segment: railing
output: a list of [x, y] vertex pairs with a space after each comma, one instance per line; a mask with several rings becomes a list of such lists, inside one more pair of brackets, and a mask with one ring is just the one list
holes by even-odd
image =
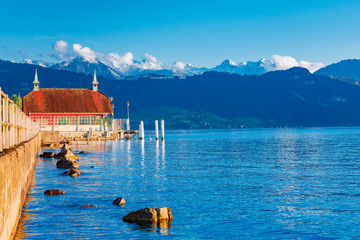
[[9, 149], [26, 141], [36, 136], [39, 132], [40, 128], [39, 124], [32, 121], [13, 101], [9, 99], [8, 95], [2, 92], [0, 87], [0, 106], [1, 104], [0, 113], [1, 128], [0, 131], [0, 152], [5, 149]]

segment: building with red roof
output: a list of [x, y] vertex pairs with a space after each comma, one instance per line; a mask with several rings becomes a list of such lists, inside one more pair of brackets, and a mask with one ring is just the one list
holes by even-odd
[[103, 120], [105, 116], [113, 113], [111, 102], [111, 98], [104, 94], [98, 91], [98, 84], [96, 76], [94, 72], [93, 89], [72, 89], [66, 88], [62, 89], [58, 88], [39, 88], [40, 83], [38, 79], [37, 72], [35, 72], [34, 89], [23, 98], [23, 111], [30, 116], [32, 120], [41, 124], [42, 130], [59, 131], [91, 131], [103, 131]]

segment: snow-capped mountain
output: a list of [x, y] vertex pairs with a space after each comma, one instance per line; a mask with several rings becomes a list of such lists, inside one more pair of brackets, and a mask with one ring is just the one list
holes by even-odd
[[99, 61], [91, 62], [91, 63], [82, 58], [77, 57], [71, 60], [72, 61], [67, 61], [53, 65], [50, 68], [54, 69], [71, 71], [73, 72], [89, 74], [93, 74], [96, 69], [97, 76], [98, 75], [100, 75], [104, 77], [111, 78], [119, 79], [122, 78], [121, 73]]
[[259, 60], [261, 61], [255, 62], [250, 61], [244, 62], [242, 62], [238, 64], [231, 60], [226, 60], [224, 61], [219, 65], [209, 70], [221, 72], [234, 73], [242, 75], [260, 75], [270, 71], [276, 70], [276, 66], [271, 60], [263, 59]]
[[154, 63], [147, 63], [145, 59], [141, 60], [143, 61], [134, 61], [134, 65], [129, 68], [126, 72], [123, 73], [126, 75], [130, 75], [135, 76], [133, 75], [154, 74], [158, 74], [168, 76], [192, 76], [198, 74], [200, 74], [206, 71], [210, 70], [206, 68], [197, 68], [190, 64], [186, 64], [182, 62], [174, 62], [173, 64], [165, 65], [161, 63], [155, 65]]
[[56, 63], [52, 63], [39, 60], [24, 59], [21, 63], [24, 64], [38, 65], [44, 67], [50, 67]]
[[[97, 59], [92, 62], [80, 57], [75, 58], [53, 65], [44, 61], [35, 61], [28, 59], [25, 60], [21, 63], [34, 64], [60, 70], [65, 70], [79, 73], [92, 74], [96, 70], [97, 74], [107, 78], [122, 79], [129, 76], [137, 77], [141, 75], [150, 74], [154, 74], [169, 77], [178, 76], [183, 77], [197, 75], [201, 74], [205, 72], [212, 71], [231, 73], [243, 75], [260, 75], [271, 71], [288, 69], [294, 66], [305, 67], [307, 66], [305, 61], [296, 62], [296, 60], [290, 57], [274, 56], [272, 60], [269, 60], [264, 58], [256, 62], [250, 61], [239, 62], [238, 64], [230, 60], [225, 60], [220, 64], [213, 68], [200, 68], [179, 61], [171, 64], [164, 64], [151, 55], [145, 54], [145, 57], [141, 61], [131, 60], [130, 62], [119, 64], [103, 59]], [[289, 62], [291, 64], [285, 64]]]

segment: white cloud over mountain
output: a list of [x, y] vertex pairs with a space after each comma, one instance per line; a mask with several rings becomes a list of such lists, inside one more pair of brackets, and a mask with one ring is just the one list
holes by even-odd
[[119, 55], [119, 54], [115, 52], [113, 53], [105, 54], [101, 56], [101, 61], [115, 69], [117, 69], [122, 72], [123, 72], [127, 71], [130, 66], [133, 65], [133, 54], [130, 52], [128, 52], [123, 55]]
[[92, 50], [88, 47], [84, 46], [84, 47], [80, 44], [73, 44], [73, 52], [74, 52], [76, 56], [80, 57], [91, 63], [95, 63], [96, 62], [97, 54]]
[[326, 65], [322, 63], [313, 63], [305, 61], [297, 61], [296, 59], [289, 56], [285, 56], [273, 55], [272, 58], [276, 68], [275, 70], [285, 70], [294, 67], [302, 67], [307, 69], [312, 73], [316, 71], [321, 68], [325, 67]]
[[179, 61], [172, 64], [164, 64], [155, 57], [145, 52], [143, 59], [139, 61], [135, 60], [132, 52], [127, 52], [123, 55], [115, 52], [109, 53], [104, 53], [96, 52], [88, 47], [78, 43], [72, 44], [72, 51], [69, 51], [69, 45], [65, 40], [60, 40], [53, 43], [53, 48], [57, 54], [49, 53], [49, 56], [56, 58], [57, 60], [70, 61], [75, 57], [80, 57], [86, 61], [93, 63], [100, 61], [108, 66], [125, 75], [130, 74], [145, 72], [163, 70], [168, 70], [176, 75], [189, 75], [198, 74], [205, 71], [210, 70], [242, 74], [261, 74], [269, 71], [280, 70], [285, 70], [294, 67], [300, 67], [307, 68], [312, 73], [326, 65], [322, 63], [303, 61], [299, 61], [292, 57], [288, 56], [273, 55], [271, 59], [262, 59], [257, 62], [245, 61], [238, 64], [231, 60], [227, 60], [215, 67], [210, 69], [202, 68], [197, 68], [189, 64]]

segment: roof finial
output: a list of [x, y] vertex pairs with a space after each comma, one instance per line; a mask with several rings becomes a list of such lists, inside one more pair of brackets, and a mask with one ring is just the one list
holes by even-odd
[[93, 84], [93, 91], [98, 91], [98, 86], [97, 85], [99, 84], [97, 80], [96, 74], [96, 70], [94, 70], [94, 76], [92, 84]]
[[40, 83], [38, 79], [37, 70], [38, 69], [35, 69], [35, 73], [34, 82], [33, 80], [34, 87], [33, 91], [39, 91], [39, 83]]

